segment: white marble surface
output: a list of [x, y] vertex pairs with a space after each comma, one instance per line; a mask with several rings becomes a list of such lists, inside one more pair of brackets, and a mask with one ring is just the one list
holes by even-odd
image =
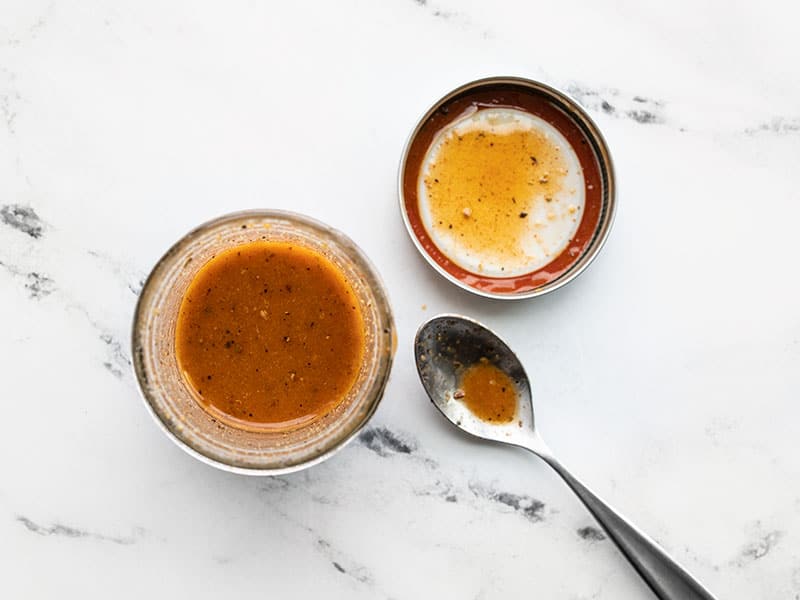
[[[421, 598], [521, 598], [625, 600], [650, 594], [608, 541], [578, 535], [593, 521], [546, 466], [522, 452], [473, 443], [454, 433], [428, 403], [412, 369], [410, 340], [419, 322], [439, 311], [460, 311], [489, 323], [518, 350], [534, 380], [537, 414], [544, 436], [576, 473], [671, 551], [722, 599], [800, 599], [800, 270], [798, 266], [800, 93], [797, 3], [663, 3], [566, 1], [557, 3], [408, 0], [276, 3], [5, 0], [0, 7], [0, 358], [3, 422], [0, 446], [0, 571], [4, 598], [244, 597]], [[386, 280], [394, 305], [400, 344], [391, 383], [367, 437], [311, 471], [276, 479], [236, 477], [195, 462], [164, 437], [142, 407], [129, 364], [129, 326], [141, 279], [172, 241], [207, 218], [244, 207], [290, 207], [343, 229], [368, 252]], [[435, 99], [464, 81], [495, 73], [534, 77], [574, 92], [603, 128], [615, 156], [621, 192], [617, 224], [600, 258], [579, 280], [546, 298], [511, 304], [486, 301], [456, 290], [427, 267], [408, 239], [397, 210], [395, 175], [402, 144], [418, 116]]]

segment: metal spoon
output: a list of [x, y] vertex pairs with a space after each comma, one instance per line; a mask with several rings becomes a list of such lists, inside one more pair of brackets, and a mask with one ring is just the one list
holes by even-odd
[[[423, 385], [432, 402], [447, 419], [463, 431], [482, 439], [515, 445], [531, 451], [550, 465], [576, 494], [621, 551], [658, 597], [663, 600], [714, 600], [713, 596], [695, 579], [650, 538], [612, 509], [569, 472], [553, 455], [535, 429], [532, 404], [532, 396], [528, 378], [519, 360], [506, 344], [491, 331], [476, 321], [457, 315], [440, 315], [423, 324], [417, 333], [414, 346], [417, 369]], [[481, 358], [485, 358], [507, 374], [516, 384], [518, 395], [517, 417], [509, 424], [496, 424], [480, 420], [461, 402], [452, 396], [459, 387], [460, 375], [463, 369], [478, 362]]]

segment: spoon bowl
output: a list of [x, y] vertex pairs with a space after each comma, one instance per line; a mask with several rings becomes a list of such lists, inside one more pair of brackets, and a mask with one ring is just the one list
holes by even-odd
[[[423, 325], [417, 332], [414, 348], [416, 365], [420, 379], [434, 406], [453, 424], [461, 430], [476, 437], [492, 441], [511, 444], [526, 448], [536, 442], [531, 387], [523, 366], [512, 350], [495, 334], [477, 321], [456, 315], [445, 314], [434, 317]], [[517, 396], [517, 409], [515, 417], [510, 423], [501, 424], [484, 421], [473, 414], [464, 403], [454, 397], [464, 370], [484, 358], [507, 374], [515, 384]]]
[[[519, 446], [532, 452], [548, 463], [574, 492], [659, 599], [666, 600], [715, 600], [708, 591], [654, 541], [628, 521], [590, 490], [557, 460], [538, 434], [534, 422], [530, 382], [520, 361], [510, 348], [493, 332], [476, 321], [457, 315], [447, 314], [434, 317], [419, 328], [414, 343], [415, 361], [422, 384], [434, 405], [450, 422], [463, 431], [481, 439]], [[457, 395], [464, 372], [472, 366], [486, 361], [505, 373], [514, 383], [517, 395], [517, 409], [514, 419], [508, 423], [485, 421], [477, 417]]]

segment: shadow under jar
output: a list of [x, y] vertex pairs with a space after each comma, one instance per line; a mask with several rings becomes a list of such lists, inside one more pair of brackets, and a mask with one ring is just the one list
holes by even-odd
[[[257, 210], [227, 215], [202, 225], [177, 242], [156, 265], [145, 283], [134, 316], [132, 346], [134, 367], [142, 394], [150, 411], [170, 438], [191, 455], [220, 469], [251, 475], [275, 475], [303, 469], [325, 460], [352, 439], [376, 410], [389, 376], [395, 348], [395, 331], [390, 307], [383, 284], [367, 258], [354, 243], [341, 233], [305, 216], [283, 211]], [[326, 412], [299, 426], [284, 428], [255, 428], [226, 417], [205, 403], [181, 366], [176, 347], [176, 335], [182, 303], [188, 289], [211, 260], [235, 247], [272, 242], [316, 253], [333, 266], [352, 291], [363, 323], [363, 356], [349, 388]]]

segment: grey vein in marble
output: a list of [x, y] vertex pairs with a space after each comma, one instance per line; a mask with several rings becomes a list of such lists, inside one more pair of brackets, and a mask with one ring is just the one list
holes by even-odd
[[451, 503], [458, 503], [460, 499], [459, 494], [459, 490], [456, 490], [452, 482], [444, 480], [442, 477], [437, 477], [431, 485], [415, 488], [413, 491], [414, 495], [420, 497], [434, 497], [442, 499], [446, 502]]
[[[122, 379], [127, 371], [129, 372], [132, 362], [124, 346], [115, 335], [108, 330], [91, 316], [86, 308], [74, 302], [69, 302], [66, 306], [83, 314], [87, 321], [98, 333], [98, 338], [107, 347], [108, 357], [103, 363], [104, 368], [110, 372], [118, 379]], [[46, 275], [36, 272], [24, 273], [15, 268], [0, 261], [0, 267], [3, 267], [13, 275], [26, 278], [25, 287], [29, 290], [31, 299], [40, 299], [58, 291], [53, 280]]]
[[792, 584], [794, 596], [794, 600], [800, 600], [800, 566], [793, 570], [792, 579]]
[[[104, 368], [117, 378], [122, 379], [129, 370], [132, 363], [125, 346], [111, 331], [96, 320], [82, 304], [72, 300], [68, 296], [62, 299], [66, 306], [83, 314], [90, 325], [97, 331], [98, 337], [107, 348], [108, 354], [107, 359], [102, 362]], [[47, 243], [42, 238], [46, 227], [45, 223], [33, 207], [16, 204], [9, 204], [0, 207], [0, 222], [42, 243]], [[16, 278], [24, 281], [24, 287], [28, 290], [30, 298], [39, 300], [58, 291], [54, 280], [48, 275], [39, 271], [27, 272], [7, 262], [0, 261], [0, 266]], [[99, 260], [112, 271], [134, 296], [138, 296], [143, 285], [143, 276], [134, 269], [101, 252], [87, 250], [89, 255]]]
[[[461, 489], [438, 472], [438, 462], [427, 457], [420, 451], [418, 443], [407, 435], [401, 435], [383, 426], [376, 426], [365, 430], [359, 438], [360, 443], [380, 456], [385, 457], [395, 454], [422, 461], [436, 478], [432, 484], [419, 487], [413, 490], [414, 495], [421, 497], [437, 497], [448, 503], [459, 503], [467, 494], [467, 490]], [[513, 512], [522, 516], [532, 523], [543, 521], [546, 506], [542, 501], [527, 495], [498, 490], [479, 482], [470, 482], [467, 487], [473, 498], [490, 502], [508, 508]]]
[[109, 356], [109, 360], [104, 362], [103, 366], [117, 378], [122, 378], [125, 372], [131, 368], [131, 360], [120, 341], [116, 339], [114, 335], [105, 331], [99, 337], [108, 348]]
[[318, 538], [316, 541], [316, 547], [321, 553], [327, 557], [333, 567], [340, 573], [348, 576], [363, 584], [374, 585], [374, 579], [369, 569], [351, 559], [337, 550], [326, 539]]
[[772, 133], [781, 135], [794, 134], [800, 134], [800, 118], [774, 117], [771, 120], [761, 123], [755, 127], [745, 129], [745, 133], [749, 135], [755, 135], [761, 133]]
[[638, 95], [628, 96], [615, 89], [595, 89], [574, 83], [567, 86], [566, 91], [587, 109], [602, 112], [611, 117], [626, 118], [641, 124], [660, 124], [665, 122], [663, 111], [664, 102]]
[[70, 302], [67, 306], [83, 315], [87, 322], [96, 332], [99, 340], [106, 346], [107, 352], [107, 359], [102, 363], [105, 369], [114, 375], [117, 379], [123, 379], [126, 373], [130, 373], [130, 368], [132, 361], [124, 345], [119, 341], [118, 337], [93, 318], [85, 307], [75, 302]]
[[59, 523], [55, 523], [51, 525], [42, 525], [22, 515], [18, 515], [15, 519], [29, 531], [35, 534], [46, 537], [54, 536], [58, 537], [75, 538], [89, 538], [109, 542], [120, 545], [131, 545], [137, 542], [144, 534], [144, 530], [140, 528], [136, 528], [133, 535], [124, 537], [101, 534], [82, 529], [77, 528]]
[[592, 542], [602, 541], [606, 539], [606, 535], [598, 528], [591, 526], [584, 526], [586, 527], [579, 528], [576, 532], [582, 539], [587, 541]]
[[0, 219], [4, 224], [25, 234], [35, 239], [41, 238], [43, 232], [44, 224], [36, 212], [32, 207], [18, 204], [9, 204], [0, 207]]
[[737, 558], [734, 563], [739, 566], [744, 566], [760, 559], [767, 555], [779, 542], [783, 536], [782, 532], [775, 530], [764, 535], [760, 538], [752, 542], [744, 547]]
[[435, 17], [440, 18], [446, 20], [459, 15], [454, 12], [444, 10], [440, 8], [433, 7], [428, 5], [428, 0], [413, 0], [414, 3], [421, 7], [428, 8], [431, 14]]
[[19, 34], [8, 38], [0, 43], [0, 45], [6, 45], [10, 47], [19, 47], [23, 42], [35, 40], [46, 26], [49, 18], [55, 6], [55, 2], [50, 2], [45, 10], [28, 26]]
[[22, 99], [21, 95], [15, 87], [16, 74], [4, 68], [0, 67], [0, 116], [4, 122], [9, 135], [14, 136], [16, 132], [15, 122], [17, 117], [17, 105]]
[[43, 274], [35, 272], [31, 272], [26, 275], [27, 282], [26, 280], [25, 286], [29, 291], [31, 298], [38, 299], [50, 295], [55, 289], [53, 280], [49, 277]]
[[132, 292], [134, 296], [138, 297], [141, 293], [145, 283], [145, 277], [141, 277], [134, 283], [128, 283], [127, 288]]
[[544, 520], [544, 514], [545, 504], [539, 500], [527, 495], [498, 491], [492, 488], [486, 487], [481, 484], [472, 482], [469, 486], [469, 489], [476, 497], [508, 507], [531, 522], [536, 523]]
[[290, 488], [291, 486], [289, 479], [282, 476], [275, 476], [266, 478], [260, 488], [263, 491], [273, 491], [277, 490], [284, 491]]
[[17, 115], [14, 105], [15, 103], [20, 101], [21, 97], [19, 93], [14, 91], [11, 91], [0, 95], [0, 111], [8, 131], [12, 136], [15, 132], [15, 122]]
[[96, 250], [87, 250], [87, 253], [107, 267], [122, 281], [130, 292], [138, 298], [143, 288], [146, 276], [142, 273], [107, 254]]
[[[357, 583], [369, 586], [375, 593], [379, 592], [376, 585], [375, 579], [371, 571], [357, 560], [340, 550], [328, 540], [319, 535], [314, 528], [288, 514], [273, 502], [268, 502], [272, 509], [285, 520], [312, 537], [315, 549], [324, 557], [337, 572], [353, 580]], [[278, 491], [303, 490], [302, 486], [295, 486], [290, 482], [290, 478], [274, 477], [260, 486], [260, 490], [265, 492]], [[380, 592], [381, 597], [386, 595]]]
[[51, 294], [56, 290], [54, 280], [43, 273], [37, 272], [25, 272], [10, 264], [0, 261], [0, 266], [13, 276], [20, 279], [24, 280], [24, 287], [28, 290], [30, 298], [38, 300]]
[[415, 442], [388, 429], [388, 428], [381, 426], [366, 428], [359, 436], [358, 440], [361, 444], [382, 457], [386, 457], [393, 454], [412, 454], [417, 450], [417, 446]]
[[437, 20], [451, 24], [466, 30], [470, 30], [478, 32], [483, 39], [488, 39], [494, 37], [490, 31], [482, 28], [477, 24], [464, 12], [451, 10], [446, 9], [438, 5], [432, 4], [427, 0], [411, 0], [415, 5]]

